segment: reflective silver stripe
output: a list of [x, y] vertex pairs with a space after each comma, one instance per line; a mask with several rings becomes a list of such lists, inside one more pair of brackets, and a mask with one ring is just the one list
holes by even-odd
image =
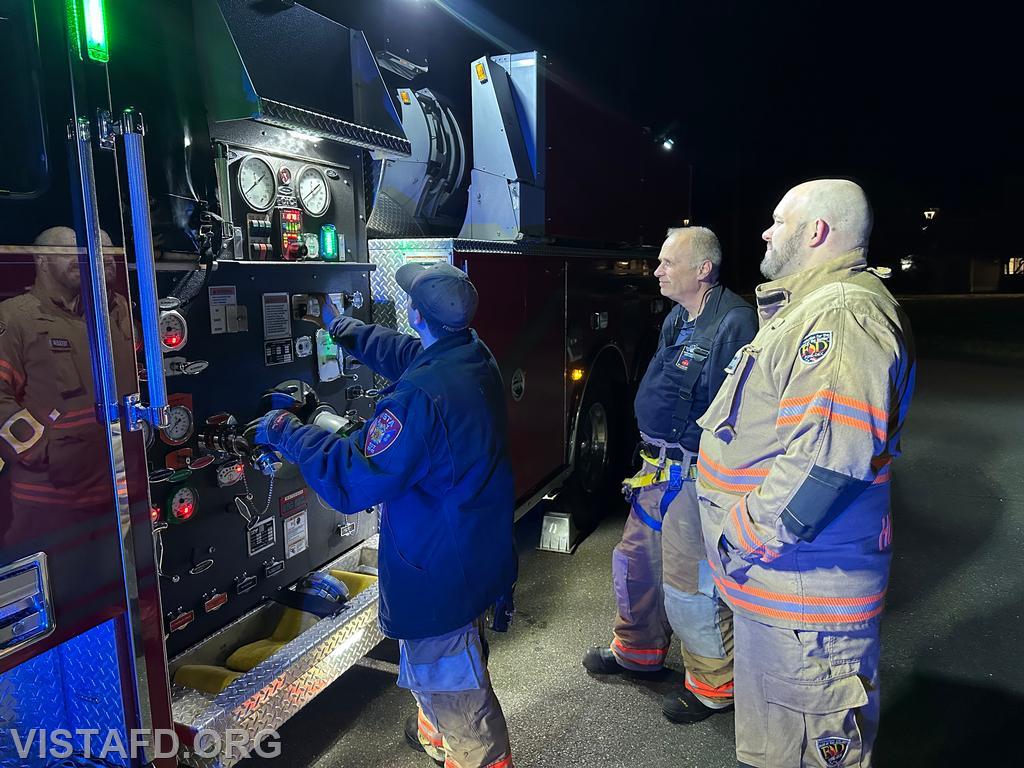
[[[42, 437], [44, 433], [44, 428], [32, 415], [27, 409], [22, 409], [10, 417], [0, 428], [0, 436], [19, 454], [23, 453], [33, 447]], [[27, 441], [22, 441], [13, 434], [13, 426], [20, 421], [24, 421], [32, 430], [32, 435]]]

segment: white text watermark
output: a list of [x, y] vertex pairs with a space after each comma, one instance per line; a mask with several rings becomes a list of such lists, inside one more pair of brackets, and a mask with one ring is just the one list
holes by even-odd
[[184, 744], [176, 731], [164, 729], [123, 731], [119, 729], [32, 729], [25, 731], [9, 730], [18, 758], [26, 760], [31, 756], [37, 756], [41, 759], [60, 760], [78, 756], [90, 759], [148, 760], [177, 757], [220, 758], [232, 763], [248, 756], [275, 758], [281, 754], [280, 737], [276, 731], [267, 729], [253, 734], [243, 729], [228, 729], [222, 732], [206, 730], [196, 732], [191, 742]]

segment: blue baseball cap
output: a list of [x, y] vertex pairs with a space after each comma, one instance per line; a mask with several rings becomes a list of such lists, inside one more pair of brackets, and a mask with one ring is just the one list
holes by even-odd
[[396, 280], [401, 288], [405, 290], [418, 310], [428, 318], [439, 323], [448, 331], [458, 331], [469, 327], [477, 309], [479, 299], [477, 291], [464, 272], [444, 261], [440, 261], [429, 264], [406, 263], [397, 270]]

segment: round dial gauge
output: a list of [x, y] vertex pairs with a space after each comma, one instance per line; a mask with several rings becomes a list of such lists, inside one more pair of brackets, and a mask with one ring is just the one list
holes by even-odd
[[216, 472], [216, 478], [219, 487], [226, 487], [234, 484], [241, 480], [244, 475], [245, 467], [241, 462], [228, 462], [217, 467]]
[[187, 339], [187, 324], [183, 316], [175, 310], [160, 313], [160, 333], [161, 345], [164, 351], [177, 351], [183, 347]]
[[266, 161], [256, 156], [248, 156], [241, 163], [239, 168], [238, 181], [239, 189], [246, 203], [255, 210], [260, 212], [268, 210], [273, 206], [276, 198], [276, 180], [274, 172]]
[[181, 486], [170, 494], [167, 504], [168, 518], [173, 521], [182, 522], [189, 520], [196, 514], [198, 503], [198, 494], [191, 486]]
[[330, 194], [326, 178], [318, 168], [307, 166], [300, 173], [297, 180], [297, 188], [299, 201], [308, 214], [315, 217], [323, 216], [328, 210], [330, 203]]
[[319, 257], [319, 238], [317, 233], [303, 233], [303, 241], [307, 248], [307, 258], [314, 259]]
[[142, 430], [146, 448], [148, 449], [152, 447], [154, 440], [154, 430], [148, 421], [142, 420], [141, 422], [141, 430]]
[[168, 408], [168, 425], [160, 431], [163, 441], [171, 445], [180, 445], [184, 443], [192, 436], [194, 428], [194, 420], [192, 412], [185, 405], [173, 405]]

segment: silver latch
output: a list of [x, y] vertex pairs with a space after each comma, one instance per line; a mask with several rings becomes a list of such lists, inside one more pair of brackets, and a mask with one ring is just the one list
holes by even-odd
[[0, 658], [44, 638], [53, 632], [56, 627], [51, 606], [45, 553], [41, 552], [0, 568]]

